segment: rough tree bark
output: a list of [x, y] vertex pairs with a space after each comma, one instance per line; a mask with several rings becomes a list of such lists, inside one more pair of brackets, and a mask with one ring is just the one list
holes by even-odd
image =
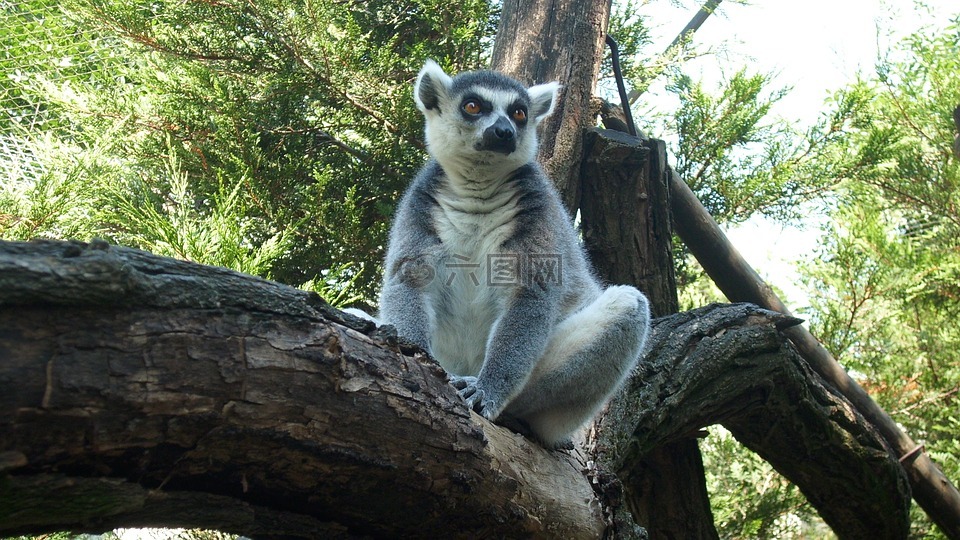
[[0, 535], [66, 528], [96, 530], [135, 525], [203, 526], [259, 537], [447, 536], [480, 537], [492, 535], [597, 538], [604, 525], [593, 492], [574, 456], [553, 454], [507, 431], [483, 425], [463, 404], [439, 367], [422, 354], [376, 334], [373, 325], [345, 318], [315, 295], [220, 269], [189, 264], [101, 244], [3, 244], [0, 259], [0, 516]]
[[629, 469], [628, 462], [719, 421], [795, 481], [841, 537], [901, 538], [906, 534], [908, 494], [902, 470], [874, 431], [843, 398], [827, 388], [802, 362], [777, 328], [796, 321], [746, 304], [715, 306], [655, 320], [651, 351], [625, 390], [627, 395], [594, 426], [596, 442], [588, 452], [550, 452], [469, 412], [436, 366], [419, 352], [374, 327], [333, 310], [315, 295], [255, 278], [97, 243], [0, 243], [0, 534], [34, 533], [58, 529], [99, 530], [122, 526], [153, 525], [211, 527], [258, 537], [540, 537], [595, 538], [607, 532], [625, 538], [638, 531], [623, 522], [621, 482], [610, 473]]
[[[585, 136], [585, 156], [581, 173], [581, 220], [584, 238], [590, 257], [600, 275], [610, 283], [623, 283], [635, 285], [648, 295], [654, 316], [670, 315], [679, 311], [672, 253], [672, 233], [665, 146], [662, 141], [651, 139], [644, 140], [614, 131], [593, 129]], [[648, 530], [652, 538], [714, 539], [718, 537], [714, 524], [705, 482], [704, 468], [695, 433], [688, 436], [653, 448], [639, 459], [625, 463], [625, 468], [617, 471], [617, 476], [624, 480], [625, 496], [636, 521]]]
[[578, 179], [584, 129], [595, 125], [590, 113], [590, 105], [604, 51], [604, 42], [611, 5], [610, 0], [506, 0], [502, 2], [501, 20], [492, 55], [491, 68], [508, 74], [527, 84], [558, 81], [564, 86], [555, 112], [543, 122], [539, 159], [561, 193], [567, 208], [572, 211], [578, 207]]
[[[841, 538], [905, 538], [908, 530], [909, 489], [905, 474], [881, 436], [868, 424], [853, 406], [815, 374], [790, 345], [785, 344], [777, 327], [788, 328], [799, 321], [745, 304], [735, 304], [724, 309], [715, 306], [674, 315], [656, 322], [654, 343], [641, 372], [631, 379], [629, 390], [636, 398], [625, 401], [612, 420], [610, 411], [604, 419], [622, 426], [634, 426], [632, 442], [621, 437], [613, 463], [624, 467], [632, 458], [680, 437], [687, 436], [714, 422], [729, 428], [733, 435], [798, 485], [823, 518]], [[727, 324], [716, 319], [741, 308], [744, 322], [765, 320], [773, 324], [744, 325], [729, 334]], [[838, 443], [853, 453], [842, 457], [833, 451]], [[820, 422], [824, 414], [831, 419], [826, 425]], [[666, 440], [656, 433], [672, 433]], [[885, 521], [871, 523], [866, 516]], [[883, 477], [882, 487], [873, 483]], [[633, 446], [627, 452], [622, 445]]]
[[[910, 480], [913, 496], [920, 506], [949, 538], [960, 538], [960, 492], [925, 451], [922, 445], [917, 444], [869, 395], [846, 371], [826, 348], [805, 327], [797, 326], [785, 332], [808, 363], [823, 377], [843, 394], [876, 427], [900, 458]], [[676, 224], [679, 235], [726, 297], [732, 301], [747, 301], [789, 315], [790, 311], [773, 290], [742, 257], [690, 189], [675, 172], [670, 171], [670, 184], [673, 195], [671, 204], [677, 217]]]

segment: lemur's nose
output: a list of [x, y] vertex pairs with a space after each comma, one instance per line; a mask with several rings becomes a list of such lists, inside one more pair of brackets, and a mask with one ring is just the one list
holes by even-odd
[[495, 123], [484, 131], [481, 144], [476, 148], [479, 150], [486, 150], [506, 154], [512, 153], [517, 148], [516, 130], [509, 120], [505, 117], [501, 116]]

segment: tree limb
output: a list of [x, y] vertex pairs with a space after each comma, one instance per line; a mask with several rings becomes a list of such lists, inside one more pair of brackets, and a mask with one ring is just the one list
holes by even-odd
[[[869, 395], [846, 371], [826, 348], [804, 326], [794, 326], [785, 332], [806, 361], [864, 415], [890, 445], [906, 470], [915, 499], [933, 521], [951, 538], [960, 538], [960, 492], [923, 450]], [[790, 315], [790, 310], [739, 253], [683, 180], [671, 170], [671, 203], [677, 233], [726, 297], [732, 301], [751, 302], [771, 310]]]
[[[778, 328], [792, 327], [798, 320], [746, 304], [712, 306], [656, 320], [651, 337], [652, 347], [626, 393], [620, 393], [599, 422], [595, 450], [598, 462], [624, 477], [629, 475], [637, 456], [683, 437], [693, 437], [702, 427], [717, 423], [726, 426], [738, 440], [772, 464], [782, 474], [795, 483], [840, 538], [906, 538], [909, 522], [909, 492], [906, 476], [882, 438], [848, 401], [816, 375], [783, 338]], [[631, 434], [604, 428], [608, 423], [614, 426], [636, 426]]]
[[315, 295], [218, 268], [201, 266], [102, 244], [38, 243], [3, 244], [0, 271], [0, 470], [0, 534], [14, 534], [62, 529], [101, 530], [122, 526], [154, 525], [211, 527], [258, 537], [376, 536], [471, 537], [494, 535], [597, 538], [603, 525], [593, 491], [574, 456], [552, 453], [506, 430], [482, 421], [466, 408], [436, 363], [390, 339], [375, 338], [374, 328], [333, 310]]
[[258, 537], [532, 537], [595, 538], [604, 534], [624, 538], [639, 534], [618, 494], [619, 476], [639, 473], [631, 466], [649, 450], [683, 439], [718, 420], [797, 483], [841, 537], [898, 537], [907, 520], [903, 476], [879, 438], [843, 399], [827, 390], [776, 330], [794, 320], [744, 304], [715, 306], [656, 320], [651, 350], [629, 384], [590, 431], [589, 443], [577, 453], [551, 452], [468, 411], [437, 365], [387, 332], [332, 309], [313, 294], [225, 270], [178, 261], [101, 243], [0, 243], [0, 535], [27, 534], [61, 529], [100, 531], [116, 527], [153, 525], [207, 527]]

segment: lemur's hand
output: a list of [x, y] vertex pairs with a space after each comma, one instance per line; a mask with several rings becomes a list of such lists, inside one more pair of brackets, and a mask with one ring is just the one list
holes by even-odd
[[491, 421], [497, 418], [500, 412], [500, 406], [487, 396], [483, 388], [479, 387], [479, 382], [477, 377], [469, 376], [450, 376], [449, 378], [451, 385], [458, 389], [458, 393], [465, 401], [468, 406], [473, 410]]

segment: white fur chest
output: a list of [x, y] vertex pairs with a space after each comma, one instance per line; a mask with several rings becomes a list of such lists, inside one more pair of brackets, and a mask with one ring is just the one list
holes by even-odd
[[517, 202], [519, 195], [514, 187], [501, 185], [485, 189], [470, 190], [445, 187], [438, 191], [436, 199], [439, 205], [433, 216], [435, 226], [438, 234], [449, 254], [468, 257], [483, 257], [497, 254], [500, 247], [514, 232], [516, 215], [518, 211]]
[[431, 348], [438, 361], [450, 372], [459, 375], [477, 375], [482, 365], [489, 334], [511, 288], [496, 284], [490, 278], [491, 266], [499, 256], [503, 256], [502, 245], [515, 231], [519, 195], [514, 187], [502, 182], [479, 189], [468, 189], [445, 186], [435, 194], [438, 205], [432, 216], [437, 233], [441, 240], [446, 254], [442, 268], [437, 269], [439, 293], [434, 316]]

